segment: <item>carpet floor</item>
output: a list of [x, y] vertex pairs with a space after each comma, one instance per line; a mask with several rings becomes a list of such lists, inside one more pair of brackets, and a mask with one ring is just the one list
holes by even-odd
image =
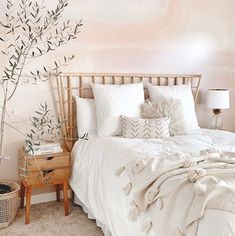
[[32, 205], [31, 207], [30, 224], [26, 225], [24, 223], [24, 210], [19, 209], [15, 220], [9, 227], [0, 231], [0, 236], [104, 236], [100, 228], [96, 226], [95, 220], [90, 220], [84, 212], [81, 207], [77, 206], [70, 206], [70, 216], [64, 216], [63, 202], [50, 202], [48, 203], [44, 203]]

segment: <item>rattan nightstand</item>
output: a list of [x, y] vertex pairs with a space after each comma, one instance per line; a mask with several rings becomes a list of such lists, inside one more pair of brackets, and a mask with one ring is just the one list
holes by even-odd
[[68, 198], [68, 183], [70, 172], [70, 153], [66, 151], [59, 153], [45, 155], [35, 156], [30, 156], [26, 155], [24, 150], [22, 147], [19, 151], [19, 174], [21, 178], [21, 208], [25, 207], [24, 206], [24, 198], [26, 193], [26, 203], [25, 220], [25, 224], [28, 224], [30, 221], [30, 214], [31, 194], [33, 188], [44, 187], [47, 185], [55, 185], [56, 189], [56, 193], [57, 201], [60, 201], [60, 186], [63, 186], [64, 202], [64, 209], [65, 215], [69, 215]]

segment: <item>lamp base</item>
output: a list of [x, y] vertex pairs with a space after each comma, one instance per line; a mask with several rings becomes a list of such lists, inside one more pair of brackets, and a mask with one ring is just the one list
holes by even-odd
[[221, 113], [221, 109], [213, 109], [213, 113], [216, 115], [220, 114]]
[[219, 109], [213, 109], [213, 117], [212, 115], [211, 120], [210, 127], [213, 129], [218, 129], [218, 130], [222, 129], [223, 124], [223, 120], [221, 115], [219, 114], [221, 114], [221, 110]]

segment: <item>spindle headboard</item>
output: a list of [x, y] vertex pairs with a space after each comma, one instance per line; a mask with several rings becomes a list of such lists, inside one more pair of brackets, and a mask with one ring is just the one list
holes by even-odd
[[[162, 85], [160, 86], [172, 85], [185, 84], [190, 83], [192, 88], [192, 92], [195, 100], [196, 101], [198, 94], [201, 75], [197, 74], [196, 75], [162, 74], [143, 74], [121, 73], [63, 73], [56, 77], [56, 88], [57, 94], [56, 99], [58, 114], [61, 120], [64, 121], [63, 130], [62, 130], [66, 148], [70, 151], [75, 141], [78, 139], [77, 135], [76, 112], [77, 114], [75, 103], [74, 96], [78, 96], [84, 98], [93, 98], [93, 95], [90, 83], [111, 84], [122, 84], [143, 82], [145, 86], [147, 82], [151, 83], [154, 85]], [[145, 91], [145, 98], [148, 98], [148, 93], [146, 88]]]

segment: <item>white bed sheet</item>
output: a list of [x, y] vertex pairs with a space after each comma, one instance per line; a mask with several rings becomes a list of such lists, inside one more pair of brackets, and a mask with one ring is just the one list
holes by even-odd
[[[130, 139], [126, 139], [118, 137], [96, 137], [91, 138], [87, 141], [77, 141], [73, 148], [72, 155], [73, 162], [72, 169], [72, 174], [70, 182], [72, 188], [84, 209], [91, 217], [96, 219], [99, 226], [101, 226], [106, 236], [112, 235], [113, 236], [143, 236], [142, 226], [148, 218], [147, 212], [142, 213], [136, 222], [130, 222], [128, 219], [129, 203], [131, 199], [131, 193], [128, 197], [121, 191], [120, 179], [114, 175], [114, 171], [121, 166], [136, 158], [137, 153], [145, 153], [149, 155], [157, 155], [161, 152], [169, 153], [178, 151], [191, 152], [197, 152], [201, 150], [214, 148], [227, 151], [235, 151], [235, 134], [229, 132], [212, 130], [201, 129], [190, 135], [173, 137], [165, 140]], [[200, 221], [198, 229], [198, 236], [212, 235], [215, 236], [229, 236], [235, 235], [235, 215], [228, 212], [213, 210], [207, 210], [204, 216]], [[154, 236], [151, 230], [149, 236]]]

